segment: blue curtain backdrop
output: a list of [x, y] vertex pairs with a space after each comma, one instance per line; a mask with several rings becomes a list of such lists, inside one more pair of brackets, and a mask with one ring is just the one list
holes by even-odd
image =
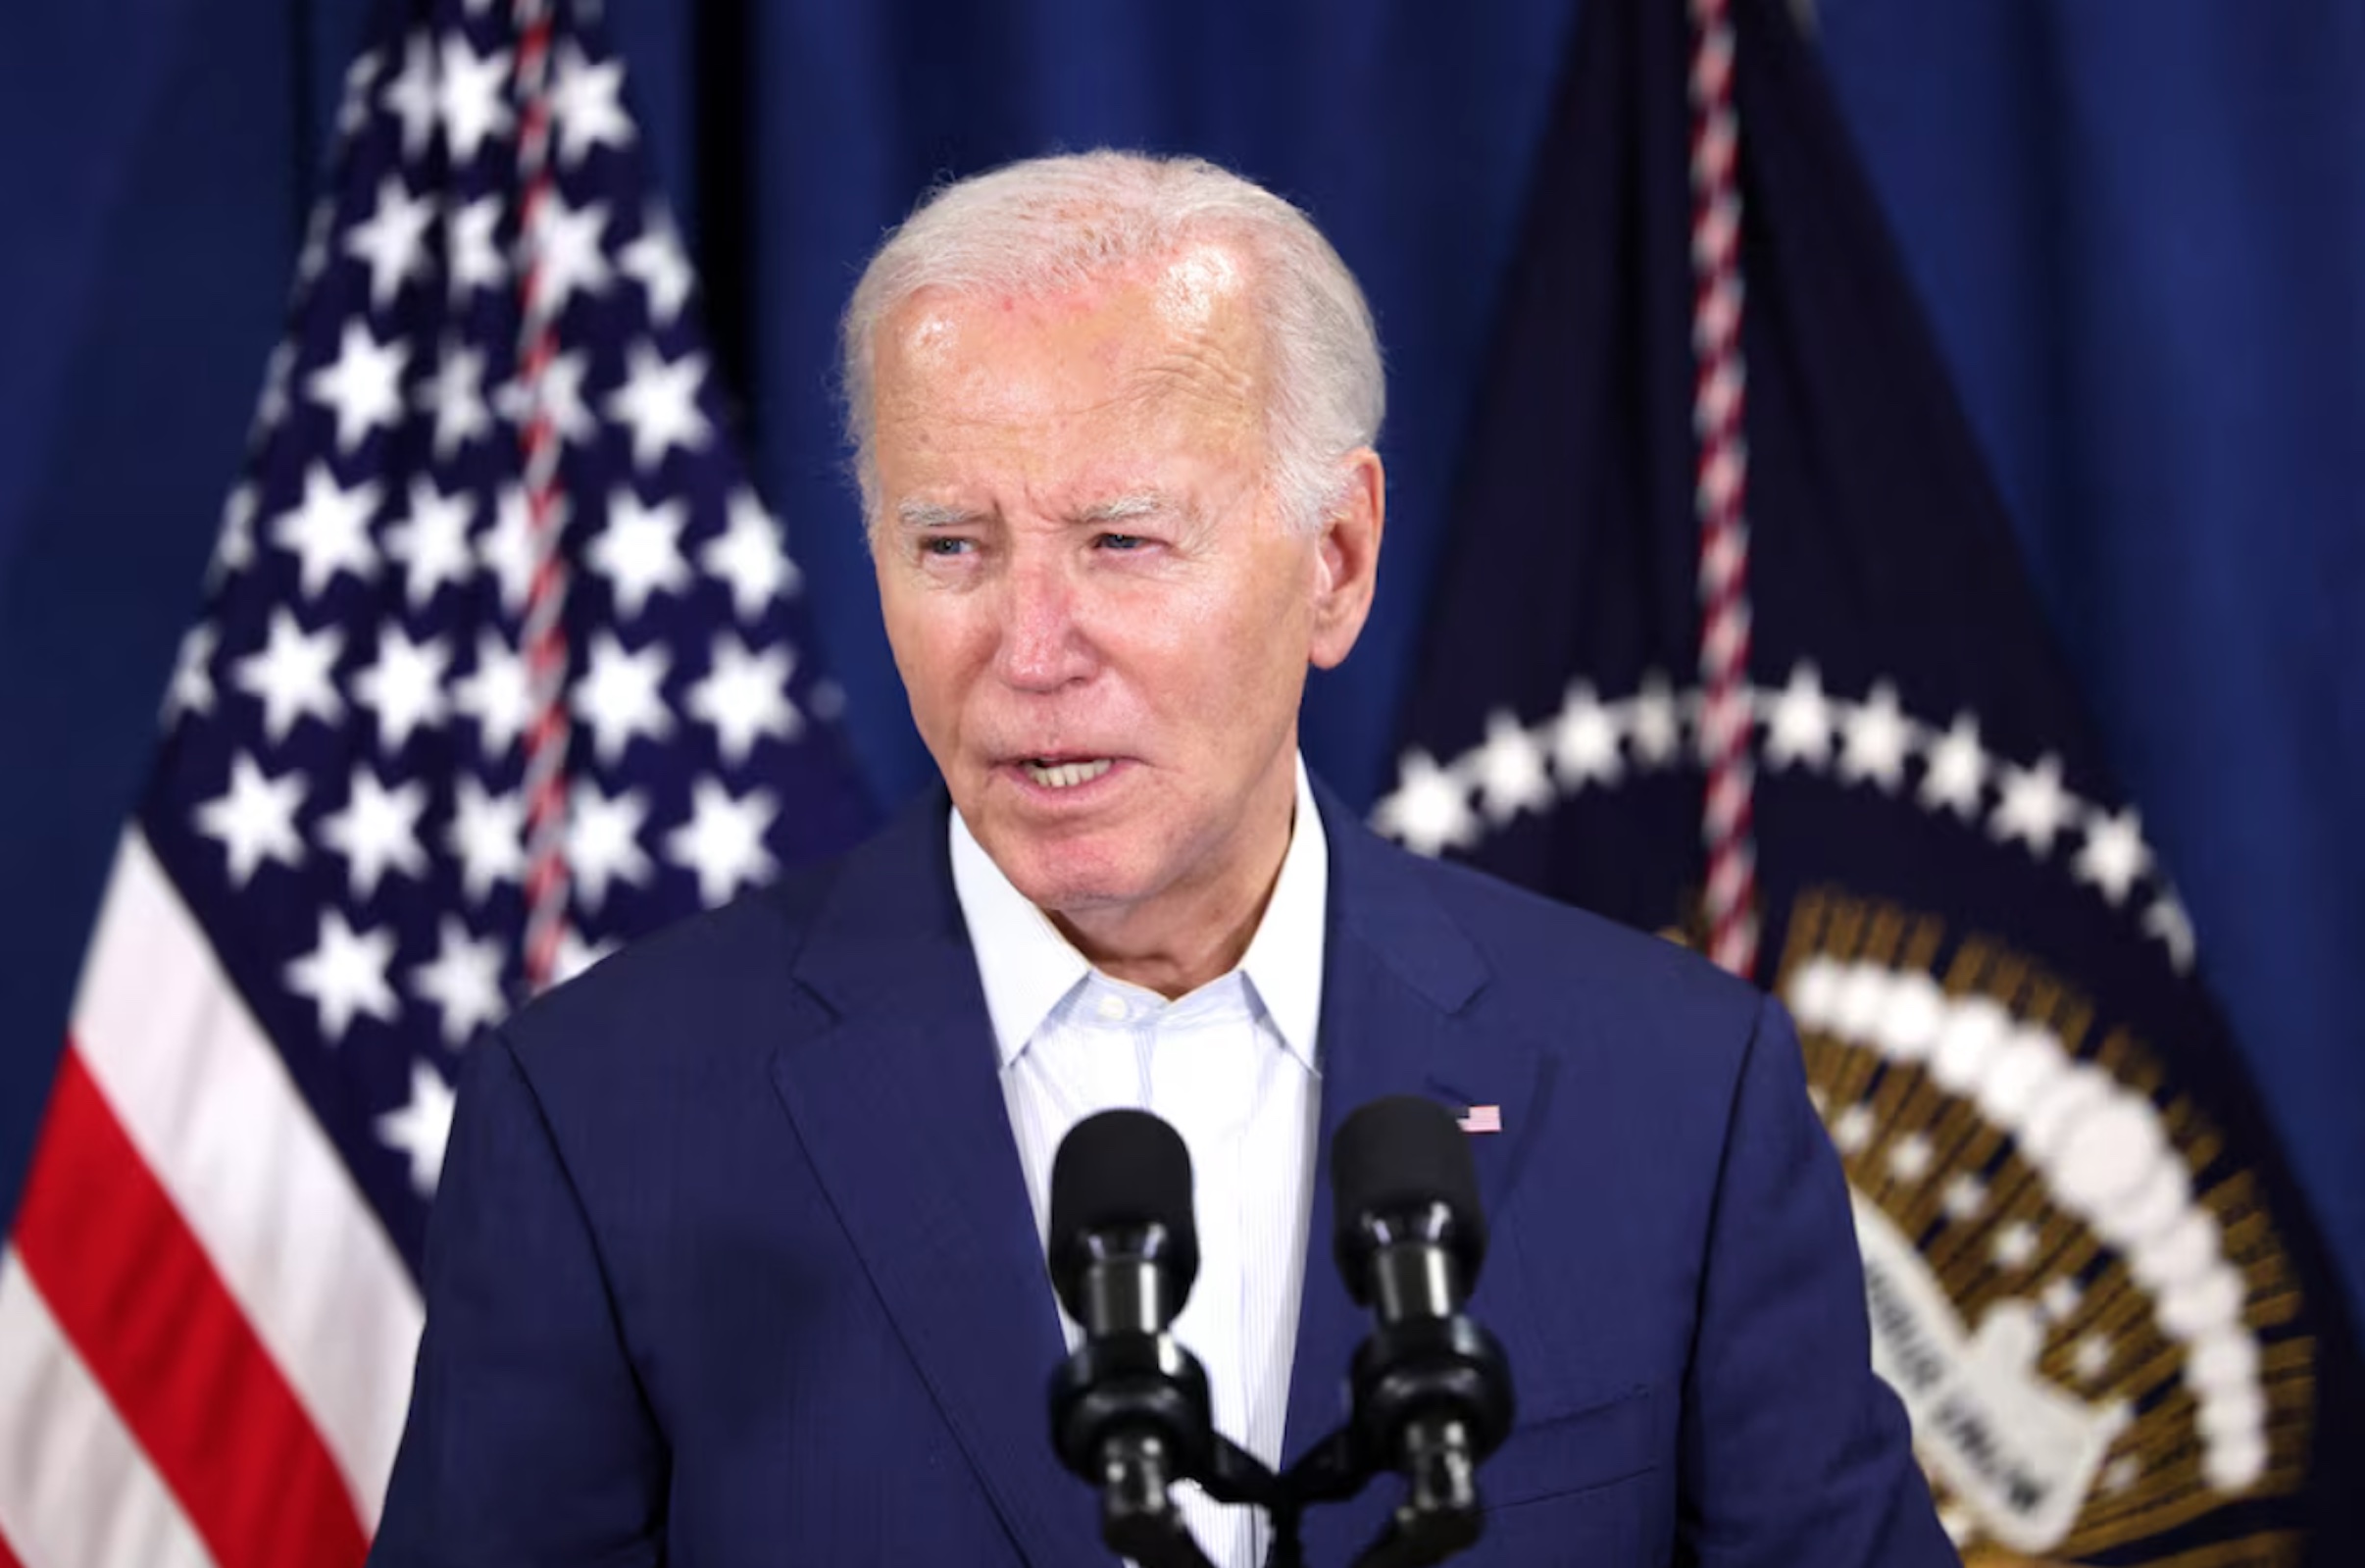
[[[2355, 1], [1821, 0], [1821, 47], [2050, 612], [2149, 829], [2192, 905], [2207, 974], [2225, 1003], [2359, 1301], [2365, 1303], [2365, 35]], [[610, 0], [635, 105], [701, 266], [758, 470], [809, 572], [825, 650], [851, 694], [854, 737], [882, 799], [900, 798], [927, 775], [887, 660], [838, 447], [830, 388], [833, 315], [867, 248], [931, 179], [1045, 149], [1112, 143], [1203, 153], [1270, 183], [1311, 209], [1372, 291], [1391, 366], [1390, 525], [1381, 602], [1364, 648], [1313, 694], [1306, 740], [1315, 765], [1358, 800], [1377, 790], [1498, 288], [1577, 0], [1439, 6], [1417, 0]], [[145, 768], [155, 708], [197, 586], [280, 310], [342, 76], [370, 0], [115, 0], [13, 7], [0, 16], [0, 1218], [13, 1209], [115, 835]]]

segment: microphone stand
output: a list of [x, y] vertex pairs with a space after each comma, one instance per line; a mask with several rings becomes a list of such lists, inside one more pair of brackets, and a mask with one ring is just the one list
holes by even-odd
[[1142, 1568], [1213, 1568], [1170, 1495], [1174, 1483], [1190, 1479], [1219, 1503], [1262, 1506], [1274, 1531], [1266, 1568], [1306, 1568], [1298, 1530], [1306, 1506], [1352, 1498], [1383, 1469], [1403, 1472], [1407, 1493], [1354, 1568], [1429, 1568], [1477, 1542], [1484, 1524], [1474, 1465], [1508, 1434], [1513, 1414], [1510, 1375], [1499, 1346], [1479, 1325], [1458, 1314], [1384, 1325], [1358, 1349], [1351, 1372], [1351, 1417], [1280, 1475], [1212, 1428], [1204, 1369], [1168, 1335], [1131, 1332], [1085, 1341], [1053, 1378], [1051, 1412], [1055, 1442], [1071, 1468], [1100, 1487], [1102, 1541]]
[[1264, 1568], [1304, 1568], [1299, 1524], [1306, 1503], [1351, 1497], [1367, 1479], [1348, 1465], [1348, 1434], [1341, 1429], [1282, 1477], [1228, 1439], [1214, 1435], [1205, 1471], [1194, 1478], [1177, 1474], [1164, 1444], [1155, 1438], [1128, 1444], [1110, 1443], [1102, 1492], [1102, 1540], [1113, 1550], [1144, 1568], [1213, 1568], [1173, 1502], [1169, 1490], [1175, 1480], [1195, 1479], [1208, 1497], [1226, 1504], [1248, 1504], [1265, 1508], [1274, 1535]]
[[1084, 1120], [1064, 1138], [1053, 1171], [1053, 1232], [1064, 1239], [1048, 1256], [1059, 1297], [1087, 1335], [1051, 1379], [1049, 1412], [1054, 1447], [1067, 1467], [1100, 1489], [1103, 1543], [1143, 1568], [1212, 1568], [1171, 1496], [1174, 1483], [1192, 1480], [1216, 1502], [1264, 1507], [1274, 1534], [1267, 1568], [1305, 1568], [1299, 1527], [1306, 1506], [1352, 1497], [1382, 1469], [1402, 1473], [1406, 1493], [1355, 1568], [1428, 1568], [1477, 1542], [1484, 1526], [1475, 1466], [1508, 1436], [1515, 1413], [1509, 1369], [1498, 1342], [1460, 1310], [1485, 1249], [1474, 1176], [1462, 1134], [1434, 1102], [1400, 1096], [1370, 1103], [1349, 1117], [1334, 1140], [1333, 1166], [1343, 1211], [1361, 1216], [1336, 1237], [1338, 1262], [1356, 1301], [1374, 1306], [1380, 1323], [1352, 1359], [1349, 1419], [1280, 1475], [1214, 1430], [1205, 1369], [1170, 1334], [1198, 1264], [1189, 1212], [1189, 1162], [1179, 1135], [1151, 1115], [1119, 1109]]
[[[1280, 1476], [1228, 1439], [1212, 1434], [1207, 1462], [1197, 1475], [1183, 1474], [1175, 1454], [1155, 1434], [1108, 1443], [1103, 1454], [1102, 1540], [1111, 1549], [1144, 1568], [1213, 1568], [1174, 1503], [1169, 1489], [1178, 1480], [1192, 1479], [1216, 1502], [1262, 1506], [1274, 1533], [1264, 1568], [1306, 1568], [1299, 1529], [1304, 1511], [1311, 1504], [1345, 1500], [1359, 1493], [1378, 1470], [1361, 1452], [1352, 1425], [1332, 1433]], [[1354, 1568], [1429, 1568], [1477, 1542], [1483, 1518], [1466, 1445], [1448, 1442], [1443, 1428], [1459, 1424], [1445, 1419], [1411, 1422], [1404, 1442], [1409, 1491], [1377, 1540], [1356, 1558]]]

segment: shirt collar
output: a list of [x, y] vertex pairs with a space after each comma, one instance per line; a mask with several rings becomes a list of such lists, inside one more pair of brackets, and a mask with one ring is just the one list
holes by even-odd
[[[951, 811], [948, 831], [953, 877], [1003, 1067], [1020, 1056], [1047, 1017], [1091, 971], [1091, 965], [1012, 884], [973, 837], [957, 808]], [[1328, 849], [1326, 834], [1301, 755], [1295, 764], [1295, 805], [1290, 841], [1267, 908], [1237, 969], [1248, 981], [1288, 1052], [1315, 1071], [1327, 914]]]
[[1310, 1071], [1318, 1072], [1317, 1041], [1327, 929], [1328, 848], [1326, 833], [1301, 754], [1295, 769], [1295, 808], [1291, 838], [1266, 911], [1239, 966], [1258, 995], [1286, 1049]]

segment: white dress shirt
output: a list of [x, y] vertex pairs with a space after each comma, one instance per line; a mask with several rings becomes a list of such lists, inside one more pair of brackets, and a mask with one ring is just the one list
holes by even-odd
[[[1206, 1368], [1216, 1428], [1268, 1465], [1279, 1466], [1304, 1270], [1318, 1109], [1317, 1042], [1327, 909], [1328, 843], [1300, 757], [1291, 837], [1267, 909], [1237, 968], [1174, 1001], [1097, 972], [1005, 878], [953, 811], [949, 828], [953, 875], [999, 1050], [1001, 1083], [1038, 1231], [1046, 1233], [1052, 1157], [1069, 1129], [1086, 1116], [1117, 1106], [1150, 1111], [1177, 1129], [1190, 1152], [1201, 1269], [1173, 1332]], [[1182, 1491], [1182, 1515], [1217, 1568], [1256, 1568], [1268, 1547], [1265, 1521], [1254, 1508], [1221, 1506], [1188, 1486]], [[1082, 1330], [1062, 1314], [1072, 1348]]]

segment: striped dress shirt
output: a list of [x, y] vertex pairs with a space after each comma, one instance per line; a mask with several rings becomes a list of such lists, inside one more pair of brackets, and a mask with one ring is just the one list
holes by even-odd
[[[1174, 1001], [1099, 973], [1006, 879], [952, 811], [949, 831], [953, 873], [998, 1047], [1004, 1095], [1040, 1238], [1047, 1230], [1051, 1163], [1061, 1139], [1080, 1119], [1109, 1108], [1146, 1109], [1176, 1127], [1190, 1152], [1201, 1268], [1174, 1333], [1207, 1370], [1216, 1428], [1268, 1465], [1279, 1465], [1305, 1260], [1319, 1104], [1317, 1043], [1328, 884], [1328, 844], [1300, 758], [1291, 838], [1264, 916], [1237, 968]], [[1255, 1568], [1268, 1548], [1266, 1521], [1253, 1508], [1224, 1508], [1186, 1485], [1182, 1513], [1217, 1568]], [[1062, 1314], [1072, 1348], [1082, 1331]]]

